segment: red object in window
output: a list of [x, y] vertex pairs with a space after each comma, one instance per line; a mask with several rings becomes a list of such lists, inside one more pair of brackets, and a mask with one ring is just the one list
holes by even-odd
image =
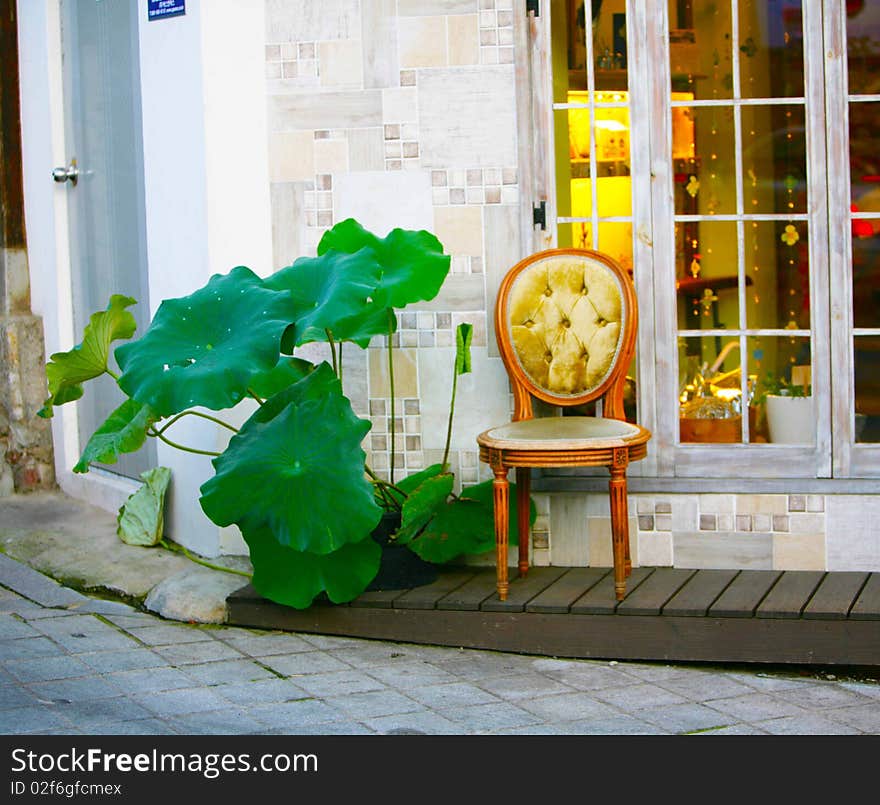
[[[861, 219], [852, 219], [852, 233], [853, 237], [862, 238], [872, 237], [874, 233], [873, 228], [870, 221]], [[856, 204], [851, 204], [850, 208], [851, 212], [859, 212], [858, 208]]]

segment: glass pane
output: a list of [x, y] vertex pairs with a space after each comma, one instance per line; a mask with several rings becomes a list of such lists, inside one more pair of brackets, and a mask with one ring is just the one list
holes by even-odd
[[855, 442], [880, 442], [880, 336], [856, 336], [854, 340], [855, 394]]
[[677, 277], [679, 329], [735, 329], [739, 327], [739, 306], [737, 288], [737, 239], [736, 224], [732, 222], [702, 221], [698, 222], [679, 222], [676, 226]]
[[849, 90], [850, 94], [880, 94], [880, 5], [874, 0], [847, 0], [846, 7], [848, 72]]
[[806, 221], [746, 222], [744, 229], [745, 268], [747, 287], [747, 327], [757, 329], [810, 329], [809, 254]]
[[594, 87], [600, 90], [627, 90], [626, 0], [592, 0], [586, 3], [581, 0], [566, 0], [565, 9], [568, 33], [568, 55], [569, 83], [572, 88], [587, 89], [586, 7], [590, 8], [592, 37]]
[[708, 2], [697, 0], [669, 0], [669, 12], [670, 64], [673, 89], [677, 91], [690, 91], [699, 99], [732, 98], [732, 65], [731, 42], [732, 20], [730, 3], [723, 0]]
[[[734, 214], [736, 210], [736, 196], [733, 110], [731, 106], [718, 107], [678, 107], [673, 110], [683, 122], [679, 127], [682, 139], [686, 141], [692, 130], [693, 158], [676, 160], [676, 172], [675, 213], [680, 214]], [[673, 140], [673, 152], [686, 153], [684, 146]], [[677, 129], [673, 126], [674, 135]]]
[[853, 282], [853, 292], [852, 297], [854, 326], [861, 328], [880, 328], [880, 219], [873, 221], [853, 221], [852, 258]]
[[880, 213], [880, 152], [877, 147], [877, 131], [880, 124], [880, 104], [869, 102], [855, 102], [849, 104], [850, 168], [851, 182], [851, 200], [855, 211]]
[[747, 214], [780, 213], [803, 213], [807, 211], [807, 189], [805, 115], [803, 105], [774, 106], [742, 106], [742, 129], [743, 211]]
[[739, 50], [741, 97], [749, 98], [764, 97], [788, 97], [804, 95], [803, 56], [802, 0], [739, 0]]
[[762, 336], [747, 339], [748, 354], [747, 361], [754, 425], [751, 431], [756, 442], [811, 444], [815, 441], [815, 418], [813, 414], [810, 340], [806, 337], [790, 337]]
[[732, 443], [742, 441], [742, 416], [741, 365], [738, 352], [739, 338], [701, 337], [680, 338], [679, 349], [679, 404], [680, 442]]

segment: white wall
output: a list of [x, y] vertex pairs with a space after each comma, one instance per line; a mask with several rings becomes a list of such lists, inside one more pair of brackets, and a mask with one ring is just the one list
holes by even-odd
[[[243, 264], [264, 275], [272, 270], [265, 94], [265, 26], [262, 0], [189, 0], [186, 15], [148, 22], [146, 0], [138, 0], [141, 85], [142, 93], [147, 255], [151, 314], [163, 299], [190, 294], [213, 275]], [[80, 338], [73, 332], [67, 230], [66, 185], [55, 185], [50, 178], [52, 166], [66, 164], [59, 0], [19, 0], [19, 14], [26, 214], [34, 312], [45, 319], [47, 354], [71, 348]], [[173, 477], [166, 520], [168, 535], [203, 555], [247, 551], [235, 529], [220, 529], [207, 520], [198, 503], [200, 485], [214, 473], [207, 458], [184, 454], [159, 444], [158, 463], [171, 468]], [[69, 471], [78, 458], [75, 410], [71, 404], [58, 410], [53, 425], [58, 479], [63, 490], [114, 512], [135, 486], [110, 474], [93, 471], [81, 477]], [[177, 442], [214, 450], [223, 437], [212, 427], [182, 421], [173, 432]]]

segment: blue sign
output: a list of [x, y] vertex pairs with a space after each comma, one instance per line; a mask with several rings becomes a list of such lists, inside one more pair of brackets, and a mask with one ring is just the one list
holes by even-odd
[[185, 0], [148, 0], [148, 20], [154, 20], [186, 14], [185, 4]]

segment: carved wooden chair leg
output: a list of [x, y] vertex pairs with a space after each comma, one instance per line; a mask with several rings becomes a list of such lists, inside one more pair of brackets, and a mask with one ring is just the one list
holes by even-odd
[[509, 485], [507, 477], [507, 469], [502, 466], [496, 466], [492, 468], [494, 473], [493, 488], [493, 498], [496, 551], [497, 587], [498, 596], [501, 601], [506, 600], [509, 588], [508, 571]]
[[610, 494], [611, 521], [615, 590], [615, 596], [618, 601], [623, 600], [626, 590], [626, 544], [628, 540], [628, 524], [626, 467], [611, 467]]
[[518, 569], [520, 577], [525, 576], [529, 568], [529, 562], [528, 558], [529, 552], [530, 528], [530, 487], [531, 473], [529, 468], [517, 468], [516, 473], [517, 494], [518, 540]]

